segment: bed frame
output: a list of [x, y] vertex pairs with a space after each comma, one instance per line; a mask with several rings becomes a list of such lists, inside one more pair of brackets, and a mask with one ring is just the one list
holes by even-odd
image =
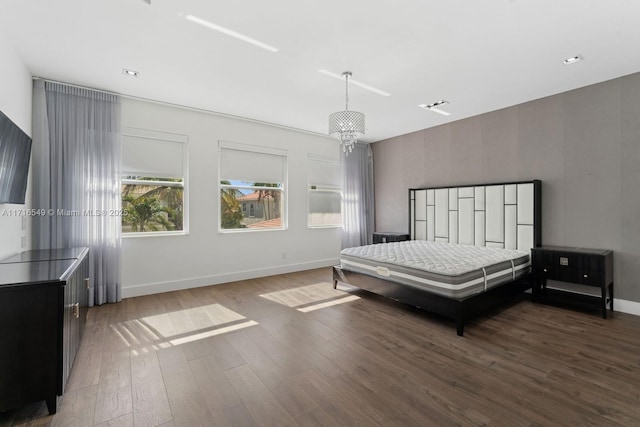
[[[409, 233], [412, 240], [425, 240], [524, 250], [541, 245], [541, 180], [446, 187], [409, 189]], [[465, 322], [482, 313], [531, 288], [531, 275], [527, 274], [514, 281], [492, 288], [484, 292], [461, 299], [449, 298], [377, 277], [349, 271], [341, 266], [334, 266], [333, 271], [334, 289], [339, 281], [443, 316], [455, 321], [458, 336], [463, 336]]]

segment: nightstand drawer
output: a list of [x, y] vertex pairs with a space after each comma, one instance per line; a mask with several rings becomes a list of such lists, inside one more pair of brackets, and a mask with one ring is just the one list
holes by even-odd
[[552, 265], [547, 265], [537, 266], [533, 270], [533, 275], [539, 279], [552, 280], [575, 283], [593, 286], [600, 287], [603, 282], [603, 272], [576, 269], [562, 266]]
[[534, 263], [532, 261], [532, 272], [534, 276], [543, 279], [556, 280], [555, 278], [557, 275], [557, 268], [553, 265]]
[[603, 282], [603, 277], [602, 272], [575, 269], [561, 266], [556, 268], [554, 277], [548, 276], [547, 279], [593, 286], [600, 287]]
[[604, 260], [603, 256], [578, 254], [568, 252], [546, 251], [536, 251], [534, 248], [532, 262], [545, 268], [557, 271], [564, 269], [568, 269], [586, 273], [602, 271], [604, 268]]

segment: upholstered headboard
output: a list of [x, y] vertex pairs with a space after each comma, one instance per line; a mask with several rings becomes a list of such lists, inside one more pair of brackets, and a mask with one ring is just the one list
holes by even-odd
[[541, 246], [541, 180], [532, 181], [415, 189], [409, 189], [409, 203], [410, 235], [412, 240], [426, 240], [523, 250], [527, 251], [533, 247]]

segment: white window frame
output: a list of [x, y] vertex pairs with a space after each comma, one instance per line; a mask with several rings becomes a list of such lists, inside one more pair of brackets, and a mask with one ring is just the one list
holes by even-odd
[[[220, 234], [239, 233], [246, 233], [284, 231], [288, 230], [288, 184], [287, 186], [288, 172], [287, 164], [288, 160], [288, 154], [287, 150], [220, 140], [218, 143], [218, 182], [217, 203], [218, 231]], [[221, 192], [223, 189], [254, 190], [278, 191], [282, 194], [281, 201], [281, 227], [265, 228], [240, 228], [226, 229], [222, 228], [222, 219], [220, 202], [221, 198]], [[224, 149], [243, 151], [254, 153], [281, 156], [283, 163], [282, 178], [281, 187], [254, 186], [244, 185], [222, 184], [223, 179], [227, 179], [221, 176], [221, 153]], [[237, 178], [242, 179], [242, 177]]]
[[[189, 234], [189, 190], [188, 181], [189, 171], [188, 156], [189, 148], [187, 135], [177, 134], [147, 129], [135, 128], [123, 128], [122, 133], [123, 140], [128, 137], [171, 142], [183, 144], [182, 176], [170, 176], [162, 174], [151, 174], [147, 172], [123, 171], [121, 177], [120, 193], [122, 198], [122, 185], [130, 184], [137, 185], [149, 185], [175, 187], [181, 187], [183, 190], [183, 230], [165, 231], [127, 232], [120, 233], [122, 238], [158, 237], [163, 236], [180, 236]], [[183, 182], [165, 181], [156, 181], [124, 178], [126, 176], [143, 176], [151, 178], [164, 179], [176, 179], [181, 178]], [[165, 175], [163, 176], [152, 176], [154, 175]]]
[[[313, 183], [311, 178], [308, 175], [307, 196], [307, 227], [312, 229], [329, 228], [342, 228], [344, 224], [344, 219], [342, 205], [341, 208], [341, 222], [334, 224], [310, 224], [311, 206], [311, 196], [312, 192], [322, 192], [339, 194], [342, 203], [343, 193], [340, 185], [320, 185]], [[311, 162], [323, 162], [335, 164], [339, 167], [340, 160], [315, 154], [309, 154], [307, 159]], [[311, 167], [307, 170], [311, 171]]]

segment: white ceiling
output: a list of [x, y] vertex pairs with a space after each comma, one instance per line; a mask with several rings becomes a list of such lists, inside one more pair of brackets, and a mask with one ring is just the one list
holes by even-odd
[[[0, 28], [34, 76], [238, 116], [326, 134], [328, 114], [344, 109], [344, 82], [319, 73], [320, 68], [337, 73], [352, 70], [354, 79], [391, 93], [387, 98], [350, 84], [350, 108], [366, 114], [367, 134], [363, 141], [376, 141], [490, 111], [640, 71], [640, 1], [630, 0], [341, 0], [243, 0], [151, 0], [151, 4], [141, 0], [0, 0]], [[280, 48], [276, 54], [195, 24], [185, 19], [188, 13]], [[447, 117], [416, 107], [442, 99], [451, 103], [443, 108], [453, 114]], [[569, 66], [562, 65], [562, 59], [581, 54], [585, 61]], [[141, 72], [138, 78], [123, 75], [123, 67]]]

